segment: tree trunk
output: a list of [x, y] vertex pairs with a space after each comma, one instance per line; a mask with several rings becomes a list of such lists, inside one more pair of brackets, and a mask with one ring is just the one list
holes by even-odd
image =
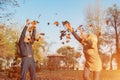
[[113, 70], [113, 63], [112, 65], [113, 58], [113, 54], [111, 54], [110, 61], [110, 70]]
[[117, 30], [115, 30], [116, 34], [116, 55], [117, 57], [116, 58], [118, 66], [117, 66], [119, 70], [120, 68], [120, 59], [119, 46], [119, 39], [118, 35]]

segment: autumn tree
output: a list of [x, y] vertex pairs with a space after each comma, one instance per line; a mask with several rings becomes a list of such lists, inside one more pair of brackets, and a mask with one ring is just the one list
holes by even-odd
[[[102, 8], [101, 9], [102, 5], [101, 7], [99, 0], [96, 0], [95, 5], [88, 5], [85, 10], [85, 15], [86, 23], [87, 27], [92, 28], [93, 28], [92, 32], [96, 33], [96, 34], [100, 32], [101, 32], [102, 26], [103, 26], [104, 16], [104, 12]], [[98, 36], [97, 36], [98, 38], [100, 37]], [[90, 30], [89, 29], [89, 31], [90, 31]]]
[[[101, 5], [100, 4], [99, 0], [96, 0], [95, 4], [93, 5], [88, 5], [86, 9], [86, 13], [85, 18], [86, 16], [86, 22], [87, 26], [86, 26], [87, 28], [86, 28], [85, 28], [87, 32], [92, 32], [96, 34], [98, 39], [98, 51], [100, 55], [104, 65], [104, 63], [107, 64], [105, 59], [109, 59], [107, 61], [111, 63], [112, 59], [113, 58], [111, 57], [110, 57], [111, 59], [105, 58], [103, 57], [105, 57], [104, 54], [107, 55], [109, 55], [106, 53], [111, 53], [111, 54], [110, 56], [114, 55], [113, 54], [114, 52], [110, 50], [108, 51], [110, 52], [104, 52], [104, 48], [103, 50], [101, 49], [106, 47], [106, 44], [108, 48], [111, 49], [111, 47], [114, 43], [114, 37], [110, 29], [109, 30], [107, 26], [106, 28], [107, 24], [106, 26], [107, 23], [105, 19], [106, 15], [105, 17], [105, 10], [103, 10]], [[89, 28], [88, 30], [88, 26]]]
[[65, 58], [63, 58], [63, 60], [68, 68], [69, 67], [71, 66], [74, 67], [75, 63], [77, 63], [76, 58], [80, 57], [79, 54], [81, 53], [77, 53], [74, 48], [73, 48], [69, 46], [64, 46], [60, 48], [57, 50], [57, 53], [61, 54], [65, 56]]
[[[0, 0], [0, 12], [1, 10], [0, 17], [0, 21], [5, 20], [9, 20], [10, 17], [14, 15], [15, 11], [15, 8], [18, 7], [19, 7], [19, 5], [18, 0]], [[11, 8], [12, 6], [12, 10], [9, 10], [9, 8]]]
[[88, 5], [85, 10], [85, 15], [86, 23], [85, 30], [84, 31], [88, 32], [92, 32], [96, 34], [98, 38], [98, 50], [100, 54], [100, 49], [99, 51], [100, 47], [101, 43], [102, 43], [100, 39], [101, 37], [100, 36], [101, 32], [102, 34], [104, 30], [102, 29], [104, 29], [103, 26], [105, 24], [104, 19], [105, 14], [103, 8], [102, 10], [102, 6], [100, 4], [99, 0], [96, 0], [94, 5]]
[[20, 3], [23, 3], [27, 0], [0, 0], [0, 21], [9, 21], [11, 19], [9, 18], [13, 18], [12, 17], [15, 13], [17, 8], [20, 7]]
[[3, 10], [7, 9], [9, 6], [19, 6], [18, 1], [16, 0], [0, 0], [0, 9]]
[[46, 48], [47, 43], [43, 37], [42, 37], [38, 40], [40, 41], [35, 41], [33, 45], [34, 54], [35, 60], [37, 60], [39, 62], [43, 62], [44, 58], [45, 46]]
[[5, 58], [14, 58], [15, 52], [15, 44], [17, 37], [16, 33], [17, 35], [17, 31], [14, 30], [9, 26], [2, 24], [0, 26], [0, 36], [1, 34], [0, 39], [0, 57]]
[[120, 45], [119, 41], [120, 43], [120, 9], [119, 8], [116, 4], [114, 5], [113, 6], [108, 8], [106, 18], [108, 21], [108, 25], [109, 27], [113, 27], [115, 34], [116, 50], [116, 53], [117, 57], [116, 57], [118, 65], [118, 69], [120, 69], [120, 50], [119, 52], [120, 47], [119, 45]]

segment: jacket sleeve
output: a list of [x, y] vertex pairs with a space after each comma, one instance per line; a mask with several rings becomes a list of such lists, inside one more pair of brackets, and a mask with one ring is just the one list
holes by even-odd
[[24, 38], [27, 30], [27, 26], [25, 26], [22, 32], [19, 40], [20, 42], [24, 42]]
[[37, 29], [33, 29], [32, 36], [31, 35], [32, 42], [31, 43], [33, 44], [35, 40], [36, 30]]
[[82, 41], [82, 39], [76, 34], [77, 33], [73, 31], [72, 33], [75, 38], [81, 43]]
[[76, 34], [77, 33], [73, 31], [72, 33], [75, 38], [83, 45], [84, 45], [84, 43], [88, 45], [87, 46], [91, 48], [92, 46], [92, 41], [90, 40], [85, 40], [83, 43], [82, 39], [83, 38], [81, 38]]

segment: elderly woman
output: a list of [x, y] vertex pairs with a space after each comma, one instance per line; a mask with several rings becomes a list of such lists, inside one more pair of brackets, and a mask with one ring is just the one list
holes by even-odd
[[91, 80], [90, 75], [92, 71], [93, 73], [93, 80], [99, 80], [100, 70], [101, 72], [102, 67], [102, 63], [98, 52], [97, 43], [98, 42], [97, 37], [95, 34], [91, 33], [90, 33], [86, 35], [83, 34], [81, 30], [81, 37], [80, 37], [76, 34], [68, 21], [64, 21], [66, 22], [63, 22], [63, 24], [73, 35], [83, 46], [83, 51], [85, 56], [86, 62], [85, 61], [84, 76], [84, 80]]

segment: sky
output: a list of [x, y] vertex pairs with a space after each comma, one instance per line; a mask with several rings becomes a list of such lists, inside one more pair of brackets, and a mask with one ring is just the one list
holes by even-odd
[[[38, 20], [40, 22], [37, 27], [38, 33], [43, 32], [45, 33], [45, 40], [49, 43], [54, 43], [54, 44], [50, 46], [50, 51], [51, 53], [55, 53], [58, 48], [62, 46], [64, 45], [60, 42], [62, 42], [59, 37], [60, 35], [60, 30], [64, 28], [61, 23], [62, 21], [68, 20], [71, 24], [74, 27], [78, 27], [80, 25], [85, 23], [85, 8], [89, 5], [95, 5], [96, 0], [23, 0], [25, 1], [20, 3], [20, 7], [17, 8], [16, 11], [15, 15], [13, 16], [12, 20], [18, 23], [20, 28], [20, 31], [22, 31], [22, 26], [24, 26], [26, 19], [34, 20]], [[118, 4], [116, 5], [120, 6], [118, 3], [120, 3], [120, 0], [99, 0], [101, 4], [103, 9], [106, 9], [114, 4]], [[65, 45], [69, 45], [76, 48], [77, 49], [80, 44], [73, 38], [72, 39], [70, 42], [71, 43], [64, 44]], [[60, 22], [60, 26], [62, 27], [57, 27], [53, 24], [54, 22], [55, 21], [56, 21]], [[47, 25], [48, 21], [50, 24], [51, 25]]]

